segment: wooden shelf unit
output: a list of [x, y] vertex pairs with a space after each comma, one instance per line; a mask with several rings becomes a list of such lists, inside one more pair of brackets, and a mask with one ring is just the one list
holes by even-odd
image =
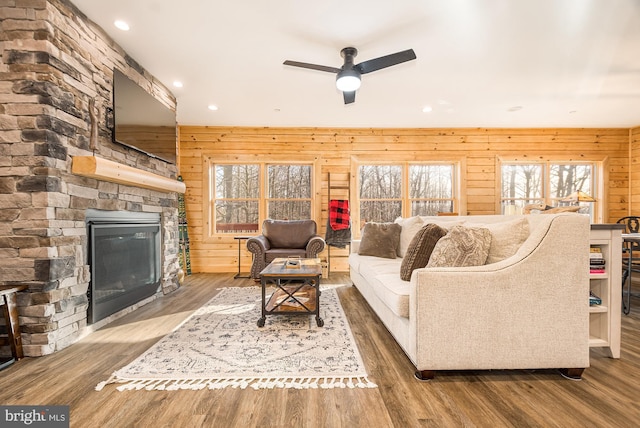
[[590, 330], [589, 347], [603, 347], [611, 358], [620, 358], [621, 317], [622, 277], [622, 236], [623, 226], [615, 224], [591, 224], [590, 246], [599, 246], [605, 260], [605, 273], [590, 274], [590, 290], [603, 300], [601, 305], [590, 306]]

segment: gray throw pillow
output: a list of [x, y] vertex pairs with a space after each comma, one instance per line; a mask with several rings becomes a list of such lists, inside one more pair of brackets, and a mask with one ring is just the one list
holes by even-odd
[[427, 267], [453, 267], [476, 266], [484, 265], [487, 259], [488, 254], [491, 242], [491, 233], [487, 228], [455, 226], [449, 230], [448, 234], [439, 240], [436, 245], [428, 262]]
[[360, 255], [374, 256], [384, 258], [395, 259], [397, 255], [397, 250], [400, 238], [401, 226], [395, 223], [383, 223], [369, 222], [364, 225], [358, 253]]
[[447, 230], [435, 224], [430, 223], [424, 226], [415, 234], [402, 261], [400, 273], [401, 280], [410, 281], [413, 270], [425, 267], [429, 260], [436, 243], [447, 234]]

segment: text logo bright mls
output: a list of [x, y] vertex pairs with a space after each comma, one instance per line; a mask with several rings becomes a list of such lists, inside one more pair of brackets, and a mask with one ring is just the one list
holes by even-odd
[[69, 406], [0, 406], [0, 426], [4, 428], [23, 427], [69, 428]]

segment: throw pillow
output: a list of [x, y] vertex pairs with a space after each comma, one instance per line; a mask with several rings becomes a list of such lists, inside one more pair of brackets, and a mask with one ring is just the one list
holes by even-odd
[[495, 263], [514, 255], [528, 237], [530, 232], [529, 227], [529, 221], [525, 218], [521, 218], [514, 220], [505, 222], [482, 224], [464, 223], [468, 227], [482, 227], [490, 230], [492, 237], [486, 264]]
[[435, 224], [427, 224], [420, 229], [413, 238], [402, 261], [400, 273], [401, 279], [405, 281], [410, 281], [413, 270], [425, 267], [427, 264], [434, 248], [439, 239], [447, 234], [447, 230]]
[[397, 248], [399, 244], [401, 225], [394, 223], [385, 223], [367, 222], [363, 228], [361, 240], [358, 252], [359, 255], [364, 255], [395, 259], [397, 256]]
[[402, 227], [400, 235], [400, 241], [397, 253], [398, 257], [404, 257], [411, 242], [413, 238], [416, 234], [425, 224], [421, 218], [416, 216], [405, 218], [399, 217], [394, 221]]
[[426, 267], [454, 267], [477, 266], [485, 264], [491, 242], [491, 233], [487, 228], [473, 227], [453, 226], [446, 235], [437, 242], [428, 263]]

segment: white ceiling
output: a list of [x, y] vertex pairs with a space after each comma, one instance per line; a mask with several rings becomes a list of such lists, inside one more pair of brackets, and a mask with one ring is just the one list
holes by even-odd
[[[172, 90], [178, 101], [179, 124], [230, 126], [395, 127], [631, 127], [640, 125], [640, 0], [331, 0], [313, 1], [291, 0], [180, 0], [70, 0], [114, 38], [129, 55]], [[336, 89], [334, 74], [285, 66], [285, 59], [337, 67], [342, 66], [341, 49], [353, 45], [359, 52], [356, 63], [413, 47], [418, 59], [365, 75], [354, 104], [344, 105], [341, 93]], [[127, 33], [116, 29], [112, 23], [117, 19], [127, 20], [131, 28]], [[181, 80], [185, 87], [173, 88], [173, 80]], [[207, 109], [209, 103], [219, 106], [218, 112]], [[426, 105], [433, 107], [431, 113], [422, 112]]]

